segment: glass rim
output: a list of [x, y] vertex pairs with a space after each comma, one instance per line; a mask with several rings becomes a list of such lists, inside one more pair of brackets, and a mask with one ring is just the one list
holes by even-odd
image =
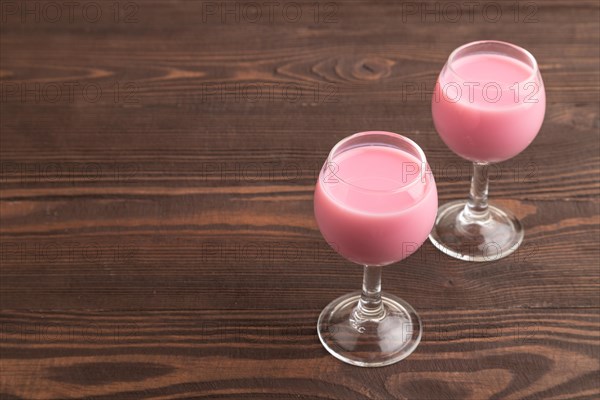
[[[334, 175], [337, 180], [345, 185], [367, 193], [392, 194], [408, 190], [412, 188], [417, 182], [422, 181], [426, 172], [423, 170], [427, 168], [427, 162], [425, 154], [419, 145], [411, 139], [399, 134], [387, 131], [363, 131], [348, 136], [336, 143], [329, 153], [327, 160], [327, 164], [334, 163], [333, 159], [340, 148], [349, 141], [358, 137], [379, 135], [388, 137], [406, 144], [415, 151], [420, 163], [417, 176], [405, 185], [396, 188], [379, 190], [366, 188], [349, 182], [336, 175]], [[368, 145], [396, 148], [400, 148], [390, 144], [373, 142], [372, 144], [366, 143], [350, 147], [352, 148], [363, 147]]]
[[[539, 72], [539, 67], [537, 61], [531, 52], [520, 46], [507, 42], [495, 40], [480, 40], [466, 43], [454, 49], [449, 56], [446, 63], [447, 67], [452, 71], [452, 73], [461, 79], [465, 82], [469, 81], [453, 68], [453, 64], [459, 52], [471, 47], [487, 44], [491, 44], [508, 47], [524, 55], [530, 63], [529, 67], [531, 67], [531, 72], [526, 79], [523, 79], [515, 83], [536, 82], [536, 78]], [[503, 90], [505, 90], [504, 85], [497, 84], [501, 86]], [[509, 84], [513, 86], [515, 82]]]

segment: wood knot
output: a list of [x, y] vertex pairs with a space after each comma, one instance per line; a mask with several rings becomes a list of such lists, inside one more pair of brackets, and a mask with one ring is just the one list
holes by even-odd
[[334, 67], [336, 75], [344, 80], [357, 83], [371, 83], [375, 81], [383, 79], [391, 75], [392, 66], [396, 63], [391, 60], [375, 56], [346, 56], [336, 59]]
[[394, 64], [393, 61], [378, 57], [370, 57], [357, 60], [353, 63], [352, 72], [352, 78], [365, 81], [373, 81], [383, 79], [391, 75], [391, 68]]

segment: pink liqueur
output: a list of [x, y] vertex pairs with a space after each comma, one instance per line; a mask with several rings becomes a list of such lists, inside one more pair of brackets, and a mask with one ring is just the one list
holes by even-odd
[[544, 117], [546, 101], [542, 78], [529, 65], [512, 57], [491, 53], [477, 53], [454, 60], [450, 68], [448, 65], [442, 70], [435, 88], [432, 104], [433, 119], [436, 129], [445, 143], [456, 153], [464, 158], [477, 162], [500, 162], [513, 157], [525, 149], [533, 140], [539, 131]]
[[401, 260], [414, 252], [426, 239], [434, 223], [437, 207], [437, 193], [433, 176], [429, 173], [426, 165], [422, 165], [415, 156], [398, 148], [382, 146], [363, 146], [349, 149], [330, 159], [322, 170], [315, 190], [314, 211], [321, 232], [327, 241], [336, 251], [349, 260], [360, 264], [373, 266], [390, 264]]

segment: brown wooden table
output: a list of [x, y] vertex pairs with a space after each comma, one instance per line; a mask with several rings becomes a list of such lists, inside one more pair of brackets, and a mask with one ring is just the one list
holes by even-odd
[[[367, 1], [249, 3], [194, 1], [86, 1], [75, 3], [2, 1], [1, 6], [1, 328], [0, 398], [5, 399], [299, 399], [591, 399], [600, 397], [599, 142], [599, 5], [597, 0], [463, 3]], [[449, 151], [434, 131], [430, 111], [430, 90], [450, 51], [462, 43], [487, 38], [510, 41], [529, 49], [539, 60], [549, 99], [544, 127], [532, 145], [519, 156], [498, 166], [492, 176], [491, 199], [514, 210], [526, 226], [526, 240], [518, 252], [497, 262], [463, 263], [439, 254], [428, 241], [417, 254], [384, 272], [384, 289], [406, 299], [420, 312], [424, 323], [424, 337], [415, 354], [393, 366], [371, 369], [351, 367], [336, 360], [323, 349], [314, 330], [318, 313], [331, 299], [359, 288], [362, 271], [328, 249], [313, 220], [312, 199], [317, 173], [331, 146], [348, 134], [373, 128], [409, 135], [424, 148], [437, 178], [441, 203], [467, 197], [469, 165]]]

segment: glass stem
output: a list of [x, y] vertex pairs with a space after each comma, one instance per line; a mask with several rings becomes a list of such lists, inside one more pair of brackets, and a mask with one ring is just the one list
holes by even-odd
[[355, 325], [359, 325], [363, 322], [381, 320], [385, 315], [385, 309], [381, 297], [381, 281], [382, 267], [378, 266], [365, 266], [364, 268], [363, 283], [361, 297], [353, 313], [353, 321]]
[[463, 212], [463, 216], [467, 221], [480, 220], [485, 219], [489, 217], [488, 200], [488, 191], [489, 181], [487, 163], [481, 163], [473, 162], [473, 175], [471, 181], [471, 187], [468, 201]]

